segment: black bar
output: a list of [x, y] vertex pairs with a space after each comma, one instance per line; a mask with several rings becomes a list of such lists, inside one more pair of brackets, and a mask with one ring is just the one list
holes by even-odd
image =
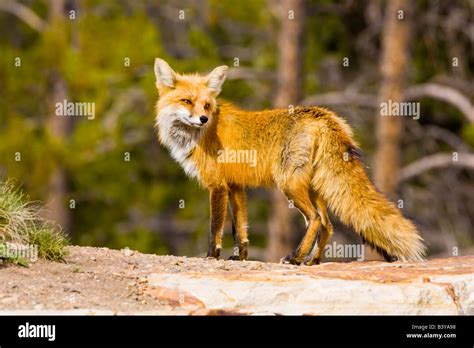
[[[237, 344], [241, 342], [259, 344], [288, 344], [292, 346], [299, 343], [334, 345], [340, 344], [349, 345], [366, 344], [385, 345], [404, 344], [429, 346], [444, 345], [473, 347], [474, 339], [474, 321], [472, 316], [337, 316], [302, 317], [280, 316], [273, 317], [263, 316], [244, 317], [214, 316], [209, 317], [161, 316], [0, 316], [0, 348], [32, 345], [36, 347], [70, 344], [96, 344], [100, 345], [111, 344], [126, 344], [132, 347], [149, 344], [183, 344], [192, 345]], [[28, 323], [32, 325], [55, 325], [55, 340], [51, 342], [46, 338], [18, 338], [19, 326]], [[410, 338], [406, 334], [419, 334], [426, 336], [436, 334], [457, 336], [436, 338], [432, 337]]]

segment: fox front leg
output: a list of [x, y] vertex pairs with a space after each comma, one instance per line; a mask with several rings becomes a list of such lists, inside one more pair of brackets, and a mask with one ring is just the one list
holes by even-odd
[[210, 189], [210, 202], [211, 220], [210, 224], [209, 247], [207, 257], [214, 258], [219, 258], [222, 247], [222, 237], [226, 214], [226, 209], [228, 202], [228, 191], [223, 187], [219, 187]]
[[248, 222], [245, 190], [241, 187], [235, 186], [230, 186], [230, 197], [232, 217], [232, 231], [234, 239], [234, 251], [233, 256], [230, 257], [231, 260], [246, 260], [248, 255], [247, 248], [249, 243], [247, 230]]

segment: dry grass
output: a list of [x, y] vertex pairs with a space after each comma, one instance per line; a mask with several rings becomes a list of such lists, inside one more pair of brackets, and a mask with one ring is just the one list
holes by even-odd
[[6, 182], [0, 182], [0, 245], [9, 242], [24, 245], [38, 245], [38, 257], [56, 261], [63, 261], [65, 256], [65, 247], [68, 243], [68, 239], [63, 233], [59, 225], [51, 221], [44, 219], [40, 214], [41, 210], [41, 206], [36, 203], [29, 202], [27, 197], [22, 191], [14, 185], [11, 180]]

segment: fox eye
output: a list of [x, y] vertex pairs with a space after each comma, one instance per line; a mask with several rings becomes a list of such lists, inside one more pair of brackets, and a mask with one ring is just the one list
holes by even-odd
[[204, 106], [204, 109], [207, 110], [210, 108], [210, 104], [208, 103], [207, 102]]
[[193, 105], [192, 104], [191, 100], [187, 99], [181, 99], [181, 101], [189, 105]]

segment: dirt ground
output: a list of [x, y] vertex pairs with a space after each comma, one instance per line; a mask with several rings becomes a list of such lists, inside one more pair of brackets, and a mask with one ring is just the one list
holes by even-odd
[[176, 304], [161, 297], [152, 296], [146, 292], [147, 275], [151, 273], [166, 273], [199, 272], [204, 270], [208, 272], [267, 270], [280, 269], [291, 269], [297, 266], [270, 263], [229, 261], [144, 254], [129, 250], [113, 250], [105, 248], [79, 247], [68, 247], [68, 255], [65, 263], [53, 262], [42, 260], [30, 264], [28, 268], [10, 264], [0, 266], [0, 310], [32, 310], [36, 311], [89, 309], [110, 311], [114, 313], [155, 313], [159, 312], [163, 313], [176, 311]]

